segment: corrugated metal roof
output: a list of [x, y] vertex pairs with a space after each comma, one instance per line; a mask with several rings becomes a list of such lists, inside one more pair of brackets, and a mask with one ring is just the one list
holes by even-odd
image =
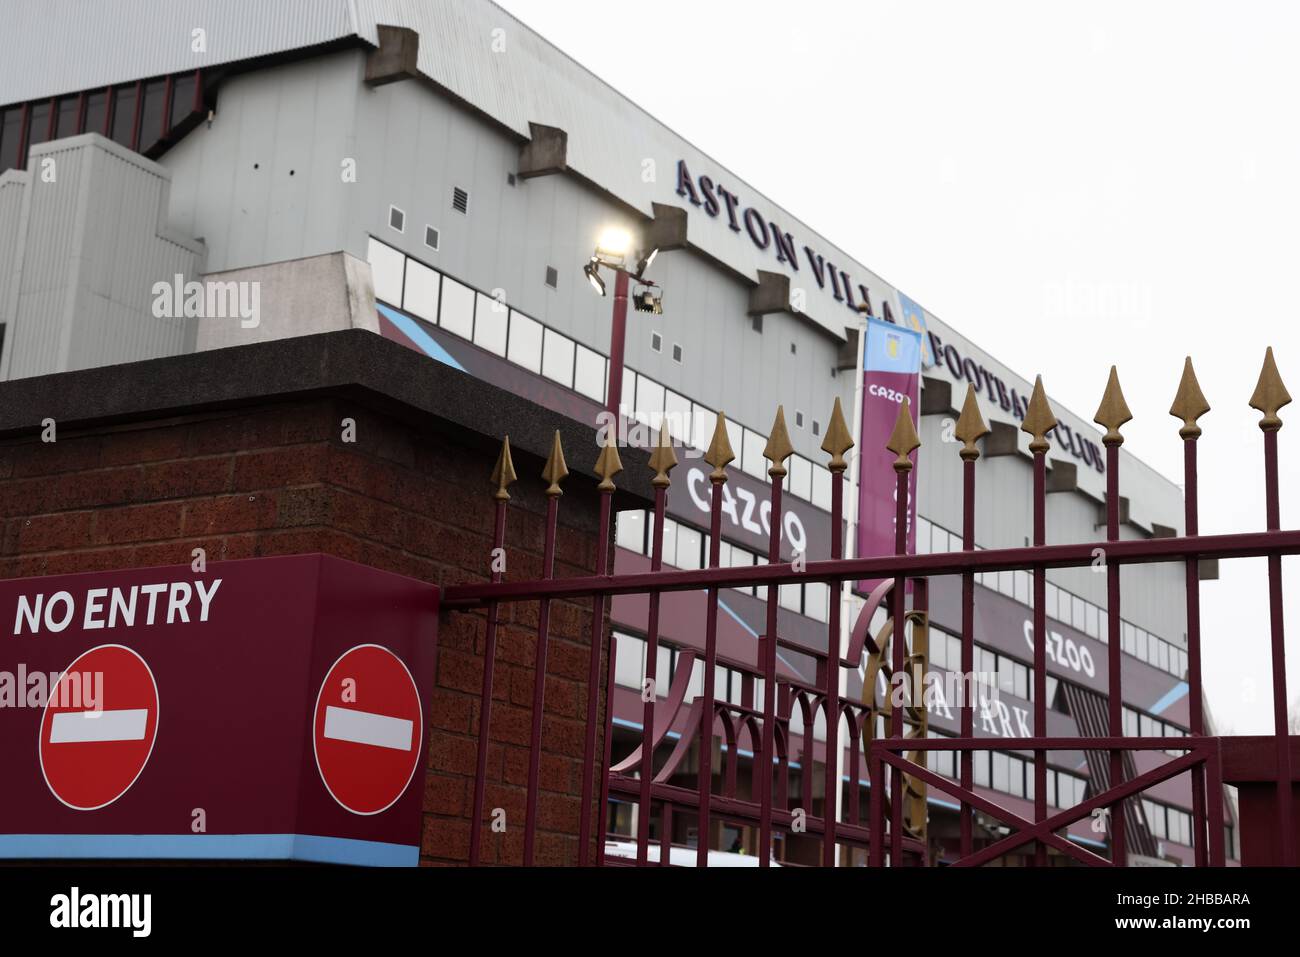
[[[4, 11], [5, 53], [0, 58], [0, 104], [51, 96], [146, 77], [222, 64], [305, 47], [357, 34], [355, 14], [351, 0], [73, 0], [7, 0]], [[202, 30], [207, 52], [194, 51], [194, 30]]]

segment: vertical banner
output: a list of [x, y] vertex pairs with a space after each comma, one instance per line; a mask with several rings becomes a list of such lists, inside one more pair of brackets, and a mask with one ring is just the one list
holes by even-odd
[[[919, 422], [919, 402], [922, 337], [918, 332], [870, 317], [867, 326], [863, 363], [863, 387], [861, 417], [858, 518], [855, 554], [860, 558], [895, 554], [896, 495], [897, 481], [893, 466], [896, 456], [886, 449], [904, 398], [910, 399], [913, 422]], [[917, 472], [915, 466], [908, 478], [908, 495], [906, 547], [907, 553], [914, 553], [916, 544], [916, 494]], [[858, 582], [860, 591], [869, 592], [880, 580]]]

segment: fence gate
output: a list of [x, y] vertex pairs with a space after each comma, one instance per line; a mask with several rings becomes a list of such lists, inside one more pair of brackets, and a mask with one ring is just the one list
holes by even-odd
[[[1269, 349], [1250, 406], [1262, 413], [1266, 530], [1208, 537], [1198, 532], [1197, 422], [1209, 409], [1188, 358], [1172, 409], [1184, 444], [1185, 536], [1144, 540], [1120, 540], [1120, 428], [1132, 418], [1113, 367], [1095, 421], [1106, 430], [1106, 538], [1098, 542], [1046, 545], [1046, 438], [1057, 425], [1039, 377], [1022, 423], [1033, 458], [1033, 545], [1023, 548], [975, 550], [979, 440], [989, 432], [970, 386], [955, 432], [963, 465], [963, 551], [905, 555], [908, 474], [920, 444], [906, 399], [887, 447], [896, 457], [897, 503], [895, 555], [843, 559], [845, 475], [853, 442], [837, 399], [822, 446], [832, 478], [830, 555], [780, 561], [781, 521], [772, 520], [766, 565], [720, 567], [721, 519], [727, 465], [735, 459], [721, 413], [705, 461], [712, 467], [707, 569], [664, 570], [665, 508], [677, 459], [665, 426], [650, 458], [654, 503], [650, 571], [555, 579], [556, 527], [566, 469], [558, 435], [543, 475], [548, 499], [542, 578], [511, 583], [494, 570], [490, 582], [448, 587], [443, 602], [448, 609], [486, 607], [486, 638], [470, 858], [480, 862], [494, 659], [501, 603], [533, 602], [538, 606], [523, 863], [534, 863], [550, 602], [557, 599], [590, 598], [592, 627], [579, 840], [580, 864], [708, 864], [713, 821], [757, 833], [757, 864], [769, 866], [774, 833], [819, 836], [823, 866], [863, 859], [872, 866], [927, 864], [926, 789], [940, 788], [960, 804], [960, 866], [979, 866], [1025, 848], [1030, 864], [1047, 865], [1050, 851], [1090, 866], [1124, 863], [1128, 850], [1149, 851], [1138, 795], [1160, 782], [1191, 773], [1195, 864], [1224, 865], [1223, 791], [1225, 751], [1241, 740], [1206, 736], [1203, 710], [1198, 566], [1201, 560], [1265, 556], [1268, 562], [1274, 737], [1254, 740], [1252, 752], [1276, 789], [1271, 799], [1242, 806], [1243, 824], [1272, 834], [1277, 863], [1296, 863], [1283, 636], [1281, 557], [1300, 552], [1300, 531], [1279, 530], [1278, 411], [1291, 401]], [[966, 695], [960, 706], [960, 735], [928, 738], [924, 694], [930, 577], [961, 576], [961, 672], [968, 684], [974, 671], [974, 587], [976, 574], [1024, 569], [1032, 575], [1033, 634], [1046, 636], [1046, 569], [1094, 565], [1101, 555], [1107, 578], [1108, 696], [1095, 697], [1093, 723], [1102, 733], [1056, 738], [1047, 734], [1046, 640], [1033, 642], [1032, 737], [1017, 739], [1017, 748], [1033, 752], [1033, 816], [1015, 812], [974, 790], [973, 755], [998, 740], [974, 736], [975, 695]], [[1181, 561], [1185, 568], [1190, 735], [1182, 738], [1126, 736], [1122, 718], [1121, 569], [1128, 564]], [[608, 603], [621, 594], [648, 598], [644, 708], [640, 745], [629, 754], [610, 753], [616, 649], [605, 623]], [[845, 602], [831, 599], [826, 627], [828, 652], [815, 652], [778, 634], [778, 585], [825, 582], [837, 596], [843, 582], [880, 580], [842, 639]], [[685, 652], [667, 693], [656, 695], [660, 596], [681, 590], [706, 592], [702, 689], [686, 703], [697, 652]], [[717, 637], [720, 589], [766, 586], [766, 624], [752, 662], [724, 661], [740, 691], [719, 694]], [[1089, 752], [1108, 773], [1092, 775], [1093, 792], [1072, 808], [1048, 812], [1047, 756], [1053, 749]], [[601, 495], [597, 568], [610, 569], [611, 498], [622, 466], [612, 435], [595, 462]], [[779, 407], [766, 447], [772, 516], [779, 516], [791, 445]], [[637, 805], [635, 846], [618, 857], [605, 851], [611, 796]], [[496, 548], [503, 547], [514, 470], [507, 439], [493, 474]], [[1100, 815], [1107, 822], [1108, 857], [1068, 839], [1067, 826]], [[816, 680], [809, 682], [777, 672], [781, 648], [816, 659]], [[813, 733], [820, 716], [826, 727], [821, 813], [814, 814]], [[683, 815], [695, 822], [696, 847], [672, 850], [673, 821]], [[975, 814], [999, 823], [1000, 838], [975, 849]], [[841, 695], [841, 671], [865, 673], [860, 701]], [[955, 781], [927, 766], [928, 754], [953, 751]], [[1165, 752], [1169, 761], [1136, 774], [1135, 752]], [[857, 786], [841, 789], [842, 774], [855, 783], [866, 768], [866, 808]], [[886, 610], [886, 625], [872, 634], [869, 624], [878, 608]], [[744, 750], [754, 755], [746, 782], [739, 775]], [[658, 843], [651, 847], [650, 824], [660, 821]], [[602, 688], [608, 703], [598, 734]], [[844, 768], [833, 758], [847, 748]], [[790, 793], [795, 769], [800, 790]]]

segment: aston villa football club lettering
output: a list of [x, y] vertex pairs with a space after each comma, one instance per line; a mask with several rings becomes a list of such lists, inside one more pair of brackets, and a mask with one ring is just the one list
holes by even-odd
[[[1021, 394], [997, 375], [983, 365], [968, 357], [963, 358], [958, 350], [951, 344], [945, 344], [935, 331], [928, 331], [928, 344], [935, 364], [945, 367], [955, 382], [967, 381], [991, 403], [1022, 422], [1028, 409], [1029, 397]], [[1057, 428], [1047, 434], [1060, 449], [1100, 473], [1105, 473], [1104, 453], [1094, 442], [1073, 430], [1067, 424], [1058, 421]]]
[[[865, 306], [868, 315], [874, 314], [870, 290], [865, 284], [855, 282], [847, 271], [807, 244], [800, 246], [795, 237], [777, 223], [766, 218], [759, 210], [744, 203], [742, 197], [708, 175], [694, 177], [683, 159], [678, 161], [676, 194], [714, 218], [724, 217], [733, 232], [746, 235], [758, 250], [772, 252], [778, 262], [794, 272], [801, 272], [801, 256], [819, 289], [828, 290], [834, 299], [857, 315], [861, 306]], [[882, 315], [889, 323], [894, 321], [890, 304], [885, 299], [882, 303]]]

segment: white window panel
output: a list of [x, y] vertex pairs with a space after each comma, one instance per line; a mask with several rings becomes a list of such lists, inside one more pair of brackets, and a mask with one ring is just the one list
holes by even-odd
[[789, 461], [789, 489], [793, 495], [806, 501], [811, 499], [812, 471], [812, 462], [798, 455], [792, 455]]
[[507, 356], [509, 360], [535, 373], [540, 373], [541, 369], [543, 334], [543, 327], [540, 323], [517, 311], [511, 314], [509, 341]]
[[[670, 565], [674, 563], [676, 556], [678, 525], [674, 520], [665, 517], [664, 522], [663, 547], [662, 554], [664, 563]], [[650, 535], [650, 547], [647, 552], [652, 553], [654, 532], [652, 523]]]
[[1029, 572], [1022, 570], [1016, 570], [1014, 573], [1015, 589], [1015, 599], [1020, 602], [1027, 605], [1031, 603], [1032, 599], [1032, 585], [1033, 579]]
[[768, 464], [762, 453], [766, 445], [766, 438], [747, 428], [743, 432], [744, 453], [742, 467], [748, 473], [759, 478], [765, 478]]
[[690, 442], [692, 437], [691, 424], [691, 411], [692, 404], [690, 400], [670, 390], [665, 390], [664, 410], [668, 416], [669, 431], [676, 442]]
[[615, 676], [616, 684], [623, 687], [639, 689], [642, 685], [646, 647], [646, 641], [636, 637], [616, 632], [614, 636], [616, 644]]
[[607, 361], [604, 356], [581, 345], [576, 345], [574, 387], [580, 393], [600, 403], [605, 402], [605, 391], [607, 382], [606, 373]]
[[811, 618], [820, 622], [828, 621], [830, 594], [830, 588], [825, 582], [809, 582], [804, 585], [805, 592], [804, 597], [805, 606], [804, 613]]
[[[704, 662], [698, 658], [693, 663], [691, 677], [688, 682], [684, 700], [691, 703], [697, 697], [703, 695]], [[718, 696], [715, 685], [715, 701]]]
[[797, 583], [779, 585], [778, 603], [781, 607], [791, 611], [802, 612], [802, 586]]
[[693, 404], [692, 411], [692, 419], [693, 429], [691, 442], [694, 447], [706, 452], [711, 443], [714, 430], [716, 429], [717, 417], [716, 413], [711, 410], [697, 404]]
[[651, 426], [656, 429], [662, 417], [665, 397], [665, 391], [663, 386], [643, 375], [638, 377], [634, 418]]
[[439, 324], [448, 331], [467, 340], [472, 339], [476, 293], [470, 288], [444, 275], [442, 285], [440, 319]]
[[402, 301], [404, 267], [406, 257], [399, 250], [371, 238], [368, 247], [368, 259], [372, 269], [372, 279], [376, 298], [400, 308]]
[[618, 546], [640, 553], [645, 553], [645, 533], [647, 512], [640, 510], [629, 510], [617, 513], [616, 522], [616, 542]]
[[483, 348], [498, 355], [503, 356], [507, 355], [508, 331], [510, 315], [509, 309], [497, 300], [479, 293], [476, 298], [474, 334], [474, 342]]
[[544, 341], [542, 375], [572, 389], [574, 381], [574, 368], [575, 344], [573, 340], [551, 329], [546, 329]]
[[427, 321], [435, 323], [438, 321], [438, 311], [440, 280], [440, 273], [414, 260], [408, 259], [406, 263], [405, 286], [403, 301], [403, 309]]
[[629, 419], [633, 418], [633, 411], [635, 407], [635, 392], [638, 375], [629, 368], [625, 367], [621, 388], [620, 403], [620, 408], [624, 417]]
[[817, 507], [829, 512], [832, 507], [832, 487], [833, 477], [831, 472], [825, 467], [812, 463], [812, 484], [811, 495], [812, 503]]
[[738, 468], [743, 467], [744, 437], [744, 427], [727, 418], [726, 425], [729, 443], [735, 456], [732, 465]]
[[678, 528], [674, 563], [679, 569], [694, 570], [701, 568], [701, 558], [703, 543], [703, 534], [697, 530], [681, 524]]

